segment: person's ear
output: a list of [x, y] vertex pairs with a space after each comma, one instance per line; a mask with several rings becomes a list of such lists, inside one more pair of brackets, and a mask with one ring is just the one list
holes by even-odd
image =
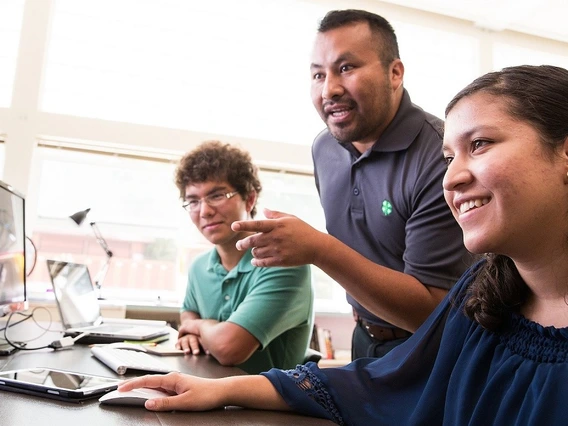
[[247, 196], [245, 202], [246, 200], [246, 208], [247, 214], [251, 214], [250, 213], [255, 205], [257, 200], [257, 192], [253, 190]]
[[401, 87], [403, 83], [404, 73], [404, 65], [400, 59], [396, 59], [389, 65], [389, 73], [393, 90], [393, 91], [397, 91]]

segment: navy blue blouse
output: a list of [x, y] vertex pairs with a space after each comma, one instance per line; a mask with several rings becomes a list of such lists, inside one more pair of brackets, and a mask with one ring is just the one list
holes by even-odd
[[339, 424], [354, 425], [526, 425], [568, 425], [568, 328], [544, 327], [519, 315], [512, 315], [504, 333], [489, 332], [463, 314], [460, 296], [472, 281], [474, 266], [463, 276], [445, 299], [411, 338], [381, 359], [363, 358], [341, 368], [319, 369], [314, 362], [286, 371], [274, 369], [262, 374], [269, 379], [288, 404], [296, 411], [307, 415], [331, 419]]

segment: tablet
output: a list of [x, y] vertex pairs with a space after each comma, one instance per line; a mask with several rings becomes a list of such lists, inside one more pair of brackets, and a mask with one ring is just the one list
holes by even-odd
[[116, 389], [121, 380], [120, 379], [91, 375], [68, 371], [48, 368], [31, 368], [6, 371], [0, 371], [0, 390], [5, 390], [72, 402], [78, 402], [89, 399], [98, 397], [112, 390]]

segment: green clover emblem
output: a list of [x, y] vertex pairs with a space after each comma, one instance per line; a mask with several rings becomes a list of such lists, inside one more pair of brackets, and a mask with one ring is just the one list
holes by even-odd
[[382, 204], [382, 211], [384, 216], [387, 216], [391, 214], [393, 210], [392, 204], [387, 200], [384, 200]]

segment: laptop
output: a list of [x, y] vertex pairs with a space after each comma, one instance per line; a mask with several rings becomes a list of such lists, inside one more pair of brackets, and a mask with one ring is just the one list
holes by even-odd
[[157, 338], [161, 336], [168, 336], [171, 330], [164, 321], [152, 321], [146, 320], [105, 318], [101, 316], [100, 308], [96, 292], [86, 265], [48, 259], [47, 264], [56, 302], [60, 313], [61, 321], [65, 329], [65, 336], [76, 337], [84, 333], [88, 333], [75, 343], [112, 343], [126, 340], [135, 341], [142, 341]]

